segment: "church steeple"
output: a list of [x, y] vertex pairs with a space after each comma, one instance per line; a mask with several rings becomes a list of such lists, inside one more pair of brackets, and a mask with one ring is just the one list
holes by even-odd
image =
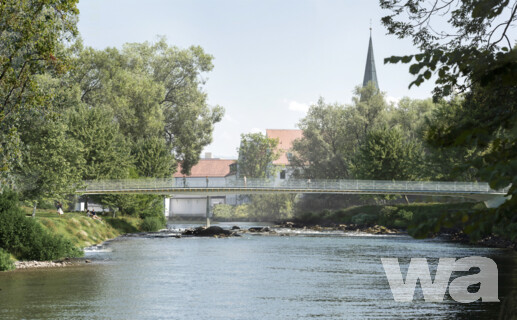
[[376, 70], [373, 51], [372, 37], [371, 33], [372, 29], [370, 25], [370, 33], [369, 44], [366, 63], [364, 76], [363, 81], [363, 87], [364, 87], [371, 81], [373, 82], [377, 89], [379, 89], [377, 78]]

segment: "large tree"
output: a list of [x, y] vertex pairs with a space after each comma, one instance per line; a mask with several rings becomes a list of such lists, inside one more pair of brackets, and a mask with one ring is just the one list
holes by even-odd
[[269, 138], [265, 135], [261, 133], [250, 133], [248, 134], [242, 134], [240, 145], [238, 149], [239, 158], [238, 159], [238, 168], [240, 176], [250, 178], [267, 178], [273, 176], [275, 169], [272, 163], [279, 158], [280, 154], [276, 149], [278, 144], [278, 139]]
[[418, 180], [422, 178], [423, 151], [421, 145], [413, 140], [406, 138], [399, 126], [391, 128], [386, 127], [370, 131], [365, 141], [361, 146], [354, 160], [354, 177], [361, 179], [386, 180]]
[[76, 35], [77, 0], [9, 0], [1, 2], [0, 7], [0, 151], [0, 171], [6, 174], [12, 167], [21, 154], [18, 152], [20, 139], [15, 125], [20, 114], [18, 111], [22, 108], [43, 108], [48, 105], [49, 94], [39, 89], [36, 76], [47, 72], [62, 73], [66, 70], [68, 63], [66, 53], [62, 46], [62, 42], [70, 40]]
[[[447, 220], [447, 224], [462, 223], [472, 236], [477, 237], [492, 231], [494, 226], [503, 226], [498, 232], [508, 232], [513, 239], [516, 235], [515, 213], [517, 205], [517, 114], [517, 52], [509, 31], [517, 20], [517, 2], [506, 0], [425, 1], [421, 0], [409, 1], [380, 1], [382, 7], [392, 12], [382, 20], [389, 32], [402, 38], [411, 38], [421, 52], [415, 55], [387, 58], [386, 62], [412, 62], [409, 71], [417, 77], [412, 83], [417, 85], [431, 78], [434, 72], [436, 77], [435, 99], [457, 92], [464, 92], [464, 101], [461, 106], [451, 106], [455, 112], [448, 113], [442, 112], [443, 118], [430, 127], [427, 136], [430, 143], [442, 148], [461, 148], [477, 150], [478, 154], [466, 165], [477, 168], [477, 176], [482, 180], [489, 181], [492, 188], [501, 188], [511, 185], [508, 194], [514, 196], [497, 209], [491, 209], [482, 214], [472, 214], [468, 216], [444, 217], [438, 221], [434, 221], [434, 228], [438, 228]], [[426, 228], [420, 228], [419, 233], [425, 234]]]
[[181, 162], [183, 174], [188, 174], [192, 166], [198, 162], [202, 149], [211, 142], [214, 125], [222, 119], [225, 110], [219, 106], [210, 108], [207, 103], [207, 97], [202, 87], [205, 82], [203, 75], [212, 70], [212, 55], [206, 54], [200, 46], [183, 49], [168, 46], [164, 38], [160, 38], [156, 43], [133, 43], [124, 45], [121, 51], [112, 47], [101, 51], [88, 48], [81, 51], [78, 60], [79, 67], [74, 70], [73, 76], [80, 84], [82, 93], [81, 101], [92, 107], [103, 105], [112, 109], [117, 123], [124, 134], [134, 142], [156, 136], [166, 139], [170, 149], [177, 160]]
[[302, 169], [301, 175], [307, 178], [327, 179], [346, 178], [351, 178], [350, 165], [351, 161], [357, 149], [364, 141], [369, 131], [375, 129], [380, 125], [386, 123], [387, 104], [382, 93], [370, 82], [366, 87], [356, 88], [352, 105], [346, 106], [338, 103], [328, 104], [321, 97], [316, 104], [311, 106], [305, 118], [301, 119], [298, 125], [303, 131], [303, 138], [293, 142], [293, 165]]

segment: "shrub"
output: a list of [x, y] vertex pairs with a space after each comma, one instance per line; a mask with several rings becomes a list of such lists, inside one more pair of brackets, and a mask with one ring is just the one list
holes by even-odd
[[163, 220], [158, 217], [146, 217], [142, 222], [140, 225], [140, 228], [142, 231], [151, 232], [157, 231], [165, 227], [165, 224]]
[[363, 213], [360, 213], [352, 217], [352, 223], [360, 225], [369, 225], [375, 223], [376, 219], [376, 215]]
[[60, 236], [54, 235], [44, 230], [42, 226], [33, 219], [27, 218], [18, 205], [18, 198], [16, 193], [11, 191], [5, 190], [0, 195], [0, 246], [19, 259], [24, 260], [53, 260], [65, 257], [77, 257], [82, 255], [82, 250], [76, 247], [68, 240]]
[[408, 222], [410, 222], [413, 218], [413, 213], [411, 211], [407, 211], [402, 209], [402, 210], [399, 211], [397, 215], [398, 215], [399, 218]]
[[214, 205], [213, 213], [215, 218], [229, 219], [233, 216], [234, 212], [233, 208], [231, 205], [225, 204], [219, 204], [215, 206]]
[[15, 265], [14, 262], [11, 257], [10, 254], [1, 248], [0, 249], [0, 271], [4, 271], [11, 270], [15, 269]]

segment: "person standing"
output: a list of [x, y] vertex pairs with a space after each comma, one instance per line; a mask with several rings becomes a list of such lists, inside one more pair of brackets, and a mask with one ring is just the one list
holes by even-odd
[[59, 215], [63, 215], [64, 213], [62, 209], [62, 205], [58, 200], [57, 206], [57, 210]]

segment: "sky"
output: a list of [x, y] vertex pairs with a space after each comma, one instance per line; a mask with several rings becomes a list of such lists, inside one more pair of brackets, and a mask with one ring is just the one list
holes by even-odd
[[389, 101], [396, 101], [404, 96], [420, 99], [431, 97], [432, 83], [425, 83], [419, 87], [407, 88], [413, 78], [408, 71], [408, 65], [384, 65], [384, 57], [409, 54], [418, 52], [410, 40], [389, 36], [379, 20], [388, 13], [380, 9], [378, 0], [179, 0], [81, 0], [79, 4], [79, 31], [85, 45], [98, 49], [109, 47], [121, 47], [124, 43], [133, 42], [156, 41], [158, 36], [166, 36], [168, 44], [183, 48], [197, 44], [214, 57], [214, 70], [203, 76], [208, 80], [202, 89], [207, 93], [209, 106], [221, 105], [226, 111], [223, 120], [215, 125], [212, 143], [203, 150], [221, 158], [236, 158], [241, 133], [263, 132], [267, 129], [296, 129], [299, 120], [305, 116], [309, 106], [323, 96], [326, 102], [351, 104], [354, 87], [362, 84], [371, 25], [375, 60], [379, 85]]

